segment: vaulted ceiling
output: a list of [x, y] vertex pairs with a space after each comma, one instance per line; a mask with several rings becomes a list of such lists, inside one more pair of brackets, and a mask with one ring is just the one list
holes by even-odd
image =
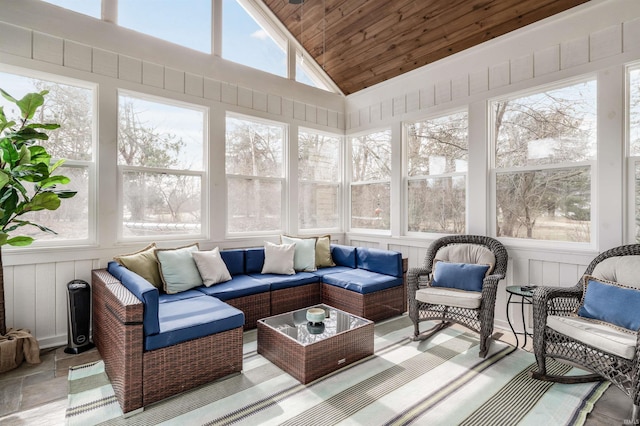
[[514, 30], [584, 3], [589, 0], [306, 0], [300, 4], [293, 4], [286, 0], [262, 0], [266, 4], [345, 94], [350, 94], [438, 60]]

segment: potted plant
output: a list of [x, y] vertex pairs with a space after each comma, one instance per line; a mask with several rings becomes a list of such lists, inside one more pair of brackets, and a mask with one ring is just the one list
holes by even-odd
[[[42, 210], [56, 210], [60, 205], [62, 199], [73, 197], [77, 192], [58, 189], [58, 185], [69, 184], [70, 178], [61, 175], [53, 174], [65, 161], [61, 159], [52, 164], [51, 158], [46, 149], [38, 143], [50, 139], [46, 132], [59, 128], [59, 124], [45, 123], [36, 123], [32, 120], [38, 108], [44, 104], [44, 96], [49, 92], [28, 93], [19, 101], [0, 88], [2, 96], [17, 106], [20, 112], [20, 117], [13, 120], [6, 118], [3, 107], [0, 107], [0, 344], [9, 342], [16, 346], [15, 338], [7, 337], [4, 289], [4, 277], [2, 265], [2, 247], [6, 245], [15, 246], [28, 246], [35, 240], [32, 236], [20, 234], [24, 227], [34, 227], [43, 232], [56, 233], [46, 226], [32, 222], [29, 217], [29, 213]], [[28, 341], [31, 353], [38, 354], [37, 341], [31, 337]], [[0, 363], [8, 358], [6, 353], [0, 348]], [[22, 331], [15, 336], [26, 338]], [[15, 358], [21, 361], [21, 353]], [[19, 351], [22, 344], [17, 344]]]

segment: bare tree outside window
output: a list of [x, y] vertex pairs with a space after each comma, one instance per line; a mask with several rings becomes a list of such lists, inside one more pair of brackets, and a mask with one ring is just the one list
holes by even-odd
[[390, 189], [391, 167], [391, 130], [386, 130], [352, 138], [351, 143], [352, 160], [351, 165], [351, 228], [390, 230]]
[[298, 223], [299, 229], [334, 229], [340, 227], [340, 197], [341, 163], [340, 159], [341, 145], [341, 137], [332, 135], [327, 135], [308, 130], [300, 130], [298, 140], [298, 176], [299, 180], [298, 201]]
[[284, 169], [285, 127], [279, 124], [269, 123], [238, 116], [228, 115], [226, 119], [226, 162], [228, 215], [227, 220], [227, 230], [231, 233], [266, 231], [277, 231], [282, 229], [282, 210], [284, 191]]
[[[34, 119], [41, 123], [58, 123], [61, 127], [49, 133], [49, 140], [40, 142], [54, 158], [66, 158], [66, 162], [61, 168], [60, 173], [70, 178], [70, 183], [66, 186], [69, 191], [77, 191], [76, 196], [67, 200], [56, 211], [45, 210], [30, 212], [24, 218], [39, 223], [51, 229], [55, 229], [56, 233], [43, 233], [34, 228], [25, 228], [25, 235], [37, 236], [39, 243], [85, 240], [89, 239], [89, 200], [90, 166], [93, 162], [93, 130], [94, 124], [93, 113], [93, 90], [86, 88], [18, 75], [5, 73], [0, 73], [3, 88], [20, 100], [26, 93], [49, 91], [42, 106]], [[0, 98], [0, 106], [4, 106], [6, 115], [19, 115], [19, 111], [11, 111], [15, 106]]]
[[461, 233], [465, 232], [466, 177], [468, 158], [468, 115], [465, 111], [441, 117], [406, 124], [407, 151], [407, 231], [412, 232]]
[[123, 237], [144, 236], [193, 235], [202, 233], [202, 196], [204, 173], [203, 169], [204, 123], [205, 113], [200, 109], [192, 109], [120, 94], [119, 98], [118, 129], [118, 163], [121, 169], [123, 202]]
[[523, 97], [491, 103], [494, 125], [497, 236], [533, 239], [584, 242], [589, 242], [591, 238], [591, 160], [595, 158], [596, 146], [596, 80], [548, 90]]

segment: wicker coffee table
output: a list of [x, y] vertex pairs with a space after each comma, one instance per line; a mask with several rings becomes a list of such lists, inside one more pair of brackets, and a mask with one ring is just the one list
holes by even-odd
[[308, 383], [349, 364], [373, 354], [374, 348], [374, 322], [322, 304], [313, 306], [325, 309], [325, 319], [322, 325], [314, 325], [306, 321], [306, 308], [262, 319], [257, 322], [257, 352], [304, 384]]

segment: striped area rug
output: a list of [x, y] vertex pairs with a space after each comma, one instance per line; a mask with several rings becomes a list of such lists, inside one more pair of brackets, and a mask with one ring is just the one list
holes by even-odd
[[[486, 359], [478, 358], [478, 335], [460, 329], [448, 328], [425, 342], [414, 342], [409, 339], [413, 329], [408, 318], [403, 317], [375, 325], [375, 355], [306, 385], [301, 384], [257, 353], [255, 331], [245, 333], [243, 373], [196, 389], [145, 408], [143, 412], [124, 418], [108, 381], [102, 361], [72, 369], [69, 374], [69, 403], [66, 415], [67, 425], [107, 424], [112, 425], [236, 425], [397, 425], [412, 424], [445, 425], [581, 425], [597, 400], [607, 387], [608, 383], [564, 385], [538, 381], [529, 378], [529, 371], [535, 369], [535, 360], [532, 354], [500, 342], [494, 342]], [[554, 374], [581, 374], [580, 370], [554, 362], [548, 370]]]

